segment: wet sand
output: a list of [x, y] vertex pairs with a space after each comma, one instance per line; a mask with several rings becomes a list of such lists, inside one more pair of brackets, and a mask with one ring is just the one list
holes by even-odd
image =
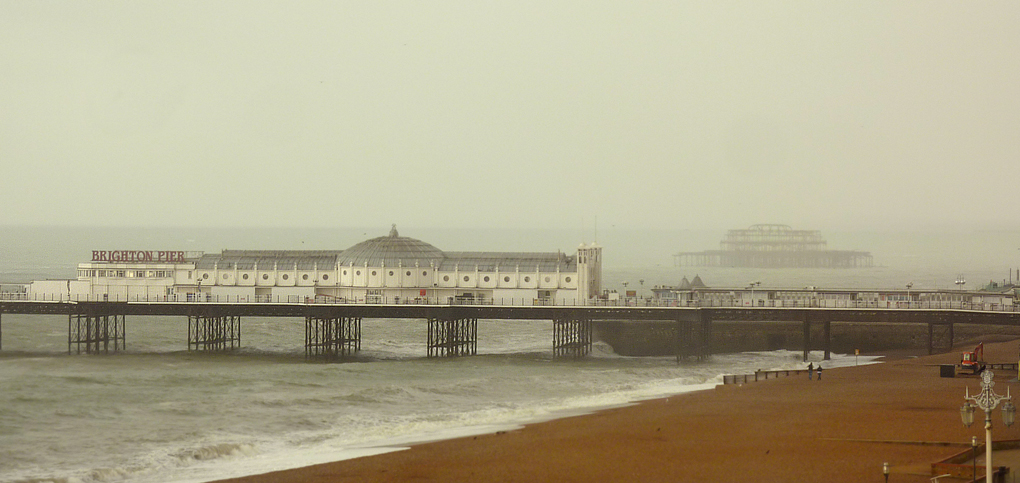
[[[409, 450], [229, 480], [237, 483], [394, 482], [440, 481], [445, 482], [662, 482], [745, 481], [768, 482], [813, 481], [843, 482], [882, 481], [882, 462], [891, 463], [890, 482], [930, 482], [930, 463], [970, 447], [971, 435], [984, 439], [981, 410], [974, 417], [979, 421], [969, 428], [962, 426], [959, 413], [967, 386], [972, 394], [981, 390], [978, 377], [942, 378], [937, 365], [957, 363], [961, 352], [970, 346], [941, 355], [896, 359], [883, 364], [823, 370], [822, 381], [793, 377], [735, 385], [643, 402], [632, 406], [530, 425], [519, 430], [416, 445]], [[1002, 363], [1018, 361], [1018, 342], [986, 343], [985, 360]], [[1020, 439], [1020, 424], [1005, 428], [996, 409], [993, 419], [995, 439]], [[1020, 395], [1015, 371], [997, 371], [995, 391], [1004, 394], [1007, 386]]]

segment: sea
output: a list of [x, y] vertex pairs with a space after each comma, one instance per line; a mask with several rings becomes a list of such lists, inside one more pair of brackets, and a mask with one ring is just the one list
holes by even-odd
[[[127, 351], [108, 355], [68, 355], [66, 317], [3, 314], [0, 360], [0, 482], [203, 482], [401, 450], [415, 443], [514, 429], [522, 425], [711, 388], [721, 383], [723, 375], [806, 366], [798, 352], [780, 351], [714, 355], [705, 361], [677, 363], [673, 357], [622, 357], [598, 341], [590, 356], [578, 360], [553, 358], [551, 321], [478, 321], [478, 356], [444, 359], [427, 359], [425, 320], [365, 319], [362, 328], [362, 351], [342, 363], [307, 362], [303, 354], [304, 320], [289, 318], [247, 318], [242, 321], [242, 348], [225, 353], [187, 352], [187, 319], [170, 317], [127, 317]], [[914, 289], [959, 287], [956, 282], [966, 278], [968, 290], [1013, 279], [1019, 262], [1018, 232], [1001, 231], [825, 233], [830, 249], [870, 250], [876, 266], [857, 269], [746, 269], [673, 266], [673, 252], [715, 249], [725, 231], [659, 230], [607, 230], [596, 238], [604, 248], [604, 288], [650, 295], [650, 288], [700, 276], [708, 286], [737, 287], [760, 281], [762, 287], [900, 288], [911, 282]], [[176, 250], [218, 252], [223, 249], [342, 249], [388, 232], [389, 226], [366, 228], [202, 228], [46, 227], [0, 226], [0, 284], [74, 276], [77, 263], [90, 259], [92, 250]], [[595, 241], [596, 235], [568, 230], [452, 229], [401, 227], [400, 235], [417, 238], [449, 251], [572, 251], [580, 244]], [[874, 358], [835, 353], [827, 367], [874, 363]], [[808, 361], [818, 364], [823, 355], [812, 351]]]

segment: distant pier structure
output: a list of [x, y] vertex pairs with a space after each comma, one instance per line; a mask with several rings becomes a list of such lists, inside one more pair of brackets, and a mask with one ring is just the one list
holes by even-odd
[[873, 266], [873, 257], [868, 251], [827, 250], [825, 240], [817, 230], [794, 230], [790, 226], [777, 224], [756, 224], [747, 229], [729, 230], [720, 244], [720, 250], [711, 250], [699, 252], [682, 252], [674, 254], [675, 266], [771, 268], [864, 268]]

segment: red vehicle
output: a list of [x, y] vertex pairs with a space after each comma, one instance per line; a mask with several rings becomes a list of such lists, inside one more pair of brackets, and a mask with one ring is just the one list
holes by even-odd
[[963, 352], [960, 365], [962, 369], [971, 371], [973, 375], [980, 374], [985, 368], [985, 363], [983, 357], [983, 343], [979, 343], [974, 351], [967, 352]]

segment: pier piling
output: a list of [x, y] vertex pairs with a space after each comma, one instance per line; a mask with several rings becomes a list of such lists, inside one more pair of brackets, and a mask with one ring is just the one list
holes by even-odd
[[[953, 323], [928, 323], [928, 354], [931, 355], [939, 351], [947, 351], [952, 350], [954, 338], [954, 328]], [[936, 342], [942, 340], [942, 344], [940, 347]]]
[[477, 351], [477, 318], [456, 318], [450, 319], [428, 318], [428, 357], [453, 357], [467, 355], [475, 355]]
[[711, 325], [711, 316], [706, 312], [699, 312], [697, 320], [681, 319], [676, 319], [676, 359], [678, 364], [689, 358], [697, 360], [704, 360], [710, 355]]
[[590, 319], [579, 317], [553, 320], [554, 334], [554, 356], [559, 357], [567, 357], [580, 358], [585, 356], [591, 352], [592, 344], [592, 323]]
[[84, 352], [89, 354], [98, 353], [109, 353], [111, 349], [115, 352], [126, 349], [125, 315], [112, 313], [96, 313], [92, 311], [84, 313], [73, 313], [68, 316], [68, 353], [72, 353], [72, 346], [76, 349], [77, 354]]
[[713, 334], [712, 327], [712, 322], [713, 318], [711, 312], [700, 310], [698, 316], [700, 324], [700, 337], [697, 341], [697, 350], [696, 355], [699, 360], [707, 359], [713, 353], [712, 348]]
[[307, 315], [305, 319], [305, 358], [326, 361], [333, 361], [340, 360], [360, 350], [361, 340], [361, 317], [346, 317], [327, 315]]
[[188, 314], [188, 350], [219, 351], [230, 350], [240, 347], [241, 329], [241, 316], [206, 313]]

